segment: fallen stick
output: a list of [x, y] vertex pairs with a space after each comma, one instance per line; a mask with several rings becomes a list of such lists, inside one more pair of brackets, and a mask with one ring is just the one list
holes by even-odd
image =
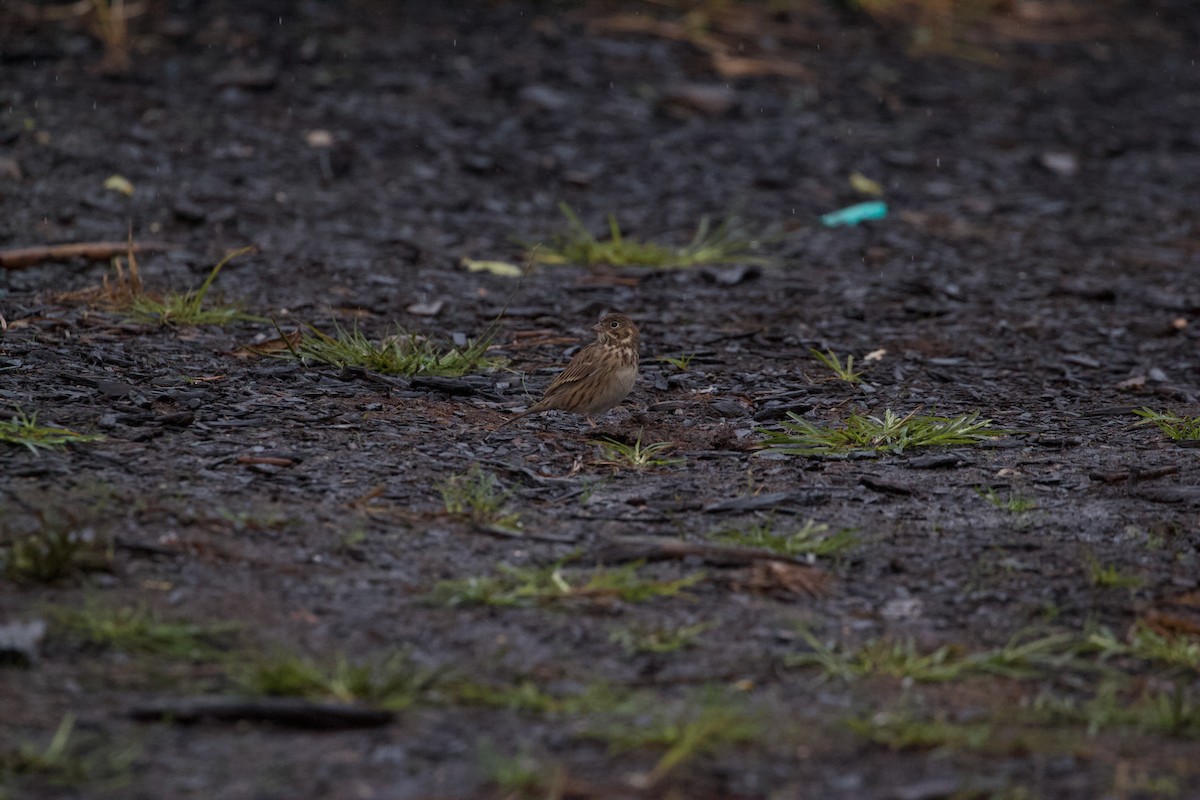
[[128, 713], [132, 719], [145, 722], [169, 722], [188, 724], [203, 721], [230, 722], [246, 721], [271, 723], [283, 726], [319, 730], [332, 730], [382, 726], [391, 723], [397, 715], [392, 711], [290, 698], [243, 700], [216, 698], [193, 698], [158, 702], [134, 707]]
[[131, 252], [135, 253], [159, 251], [173, 249], [176, 245], [165, 242], [141, 242], [133, 243], [117, 241], [97, 241], [5, 249], [0, 249], [0, 269], [15, 270], [24, 269], [46, 261], [59, 261], [74, 258], [83, 258], [95, 261], [107, 260]]

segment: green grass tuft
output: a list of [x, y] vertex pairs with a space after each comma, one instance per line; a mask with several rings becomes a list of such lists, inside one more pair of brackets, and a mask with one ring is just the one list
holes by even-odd
[[769, 518], [757, 524], [723, 529], [711, 533], [710, 537], [720, 542], [749, 547], [762, 548], [790, 556], [812, 555], [818, 557], [841, 556], [853, 551], [859, 544], [859, 539], [851, 529], [843, 529], [830, 534], [828, 525], [809, 520], [796, 530], [788, 532], [776, 532], [774, 518]]
[[593, 440], [589, 443], [600, 446], [602, 453], [602, 460], [597, 463], [621, 467], [624, 466], [639, 470], [668, 466], [684, 463], [686, 459], [682, 457], [664, 457], [663, 454], [677, 446], [675, 442], [661, 442], [643, 445], [642, 440], [643, 431], [639, 430], [636, 440], [632, 445], [609, 438]]
[[244, 671], [238, 682], [244, 691], [255, 695], [294, 696], [350, 702], [368, 702], [390, 710], [398, 710], [414, 705], [434, 680], [434, 671], [416, 668], [406, 654], [396, 653], [376, 663], [353, 663], [340, 654], [330, 667], [302, 657], [290, 655], [270, 657], [253, 664]]
[[979, 487], [975, 490], [980, 496], [997, 508], [1006, 510], [1011, 513], [1017, 515], [1024, 514], [1037, 508], [1036, 501], [1016, 493], [1010, 493], [1007, 498], [1002, 498], [993, 487]]
[[534, 714], [561, 715], [579, 715], [617, 711], [631, 702], [629, 693], [603, 682], [592, 682], [575, 692], [560, 694], [551, 693], [542, 688], [539, 681], [532, 679], [521, 679], [505, 684], [485, 683], [467, 679], [451, 679], [439, 682], [433, 695], [444, 703], [472, 707], [504, 709]]
[[149, 609], [135, 607], [113, 608], [90, 602], [81, 609], [54, 608], [51, 614], [57, 628], [69, 636], [93, 644], [126, 652], [165, 656], [174, 659], [202, 661], [220, 659], [224, 652], [219, 645], [220, 640], [239, 626], [232, 623], [209, 625], [159, 620]]
[[523, 745], [511, 756], [502, 755], [488, 739], [479, 744], [479, 764], [488, 784], [500, 791], [498, 796], [510, 800], [541, 800], [545, 798], [561, 798], [565, 796], [566, 770], [562, 765], [549, 763], [537, 758]]
[[881, 452], [901, 453], [907, 448], [974, 444], [1000, 437], [1004, 432], [991, 427], [991, 420], [980, 419], [978, 411], [952, 418], [917, 414], [915, 411], [901, 418], [889, 409], [881, 417], [852, 414], [841, 427], [825, 426], [809, 422], [792, 412], [787, 413], [793, 421], [782, 423], [782, 430], [759, 429], [765, 436], [761, 443], [777, 452], [799, 455], [832, 455], [856, 452], [876, 453]]
[[1169, 438], [1174, 441], [1193, 441], [1200, 440], [1200, 416], [1194, 417], [1181, 417], [1169, 412], [1160, 412], [1147, 408], [1142, 408], [1133, 413], [1143, 419], [1138, 425], [1154, 424]]
[[104, 441], [103, 435], [83, 434], [65, 428], [37, 425], [37, 414], [26, 414], [22, 411], [16, 411], [9, 420], [0, 420], [0, 442], [24, 447], [36, 454], [39, 449], [59, 449], [68, 444]]
[[1031, 707], [1032, 716], [1046, 724], [1086, 724], [1088, 734], [1093, 736], [1105, 730], [1122, 729], [1189, 739], [1200, 737], [1200, 704], [1188, 680], [1176, 680], [1167, 685], [1135, 681], [1128, 683], [1129, 689], [1123, 689], [1121, 680], [1104, 680], [1086, 700], [1044, 691], [1033, 700]]
[[690, 625], [674, 626], [663, 624], [635, 624], [613, 627], [610, 632], [610, 641], [621, 647], [627, 655], [647, 654], [660, 655], [679, 651], [695, 645], [698, 636], [712, 626], [708, 623], [698, 623]]
[[204, 304], [208, 293], [221, 269], [233, 259], [254, 249], [247, 247], [231, 252], [219, 261], [199, 288], [180, 293], [169, 293], [161, 298], [139, 292], [129, 298], [129, 302], [122, 310], [138, 321], [162, 325], [186, 325], [191, 326], [211, 324], [222, 325], [237, 321], [266, 321], [261, 317], [247, 314], [241, 308], [234, 306], [213, 306]]
[[520, 527], [519, 515], [507, 507], [512, 494], [502, 486], [494, 474], [485, 471], [476, 463], [465, 473], [451, 476], [438, 485], [446, 513], [465, 519], [476, 525], [514, 530]]
[[944, 645], [931, 651], [920, 650], [911, 638], [899, 641], [873, 640], [853, 649], [826, 645], [810, 632], [801, 629], [800, 635], [809, 647], [807, 651], [790, 655], [785, 661], [789, 667], [819, 667], [827, 676], [847, 680], [871, 676], [884, 676], [921, 682], [940, 682], [985, 675], [1019, 679], [1025, 679], [1068, 668], [1094, 671], [1094, 666], [1079, 658], [1080, 644], [1078, 637], [1067, 634], [1050, 635], [1034, 639], [1015, 637], [1003, 647], [971, 653], [953, 645]]
[[847, 356], [844, 364], [840, 359], [831, 349], [823, 352], [813, 348], [809, 351], [815, 358], [832, 371], [837, 378], [851, 384], [862, 383], [862, 373], [853, 370], [854, 359], [852, 355]]
[[753, 740], [761, 734], [761, 726], [749, 710], [728, 698], [712, 695], [678, 705], [672, 709], [656, 711], [648, 722], [642, 714], [635, 720], [620, 719], [594, 727], [587, 732], [588, 736], [606, 741], [615, 753], [650, 747], [665, 750], [651, 771], [639, 777], [638, 783], [644, 787], [652, 787], [684, 764], [729, 745]]
[[8, 776], [43, 779], [56, 786], [88, 785], [88, 796], [106, 789], [110, 790], [126, 782], [131, 767], [138, 754], [132, 747], [116, 747], [95, 733], [88, 736], [77, 735], [74, 714], [68, 712], [63, 717], [49, 742], [44, 748], [24, 743], [10, 749], [0, 748], [0, 798], [17, 797], [4, 792], [9, 787]]
[[676, 596], [705, 578], [701, 572], [677, 580], [663, 581], [644, 578], [638, 574], [643, 563], [635, 562], [618, 568], [597, 568], [591, 571], [578, 570], [568, 574], [561, 563], [545, 567], [517, 567], [501, 564], [496, 575], [444, 581], [435, 586], [428, 598], [433, 602], [453, 606], [487, 605], [505, 607], [560, 603], [570, 601], [601, 602], [618, 600], [630, 603], [640, 603], [659, 597]]
[[1099, 588], [1122, 588], [1133, 589], [1141, 586], [1143, 580], [1139, 577], [1122, 572], [1116, 564], [1102, 564], [1094, 558], [1088, 558], [1087, 563], [1089, 585]]
[[992, 724], [985, 722], [962, 723], [949, 721], [941, 718], [929, 719], [917, 719], [902, 715], [880, 713], [866, 717], [847, 720], [848, 727], [856, 734], [870, 741], [893, 750], [928, 750], [938, 748], [953, 750], [982, 750], [992, 739], [995, 732]]
[[559, 208], [568, 221], [568, 232], [554, 238], [551, 244], [540, 246], [531, 253], [531, 258], [539, 263], [625, 266], [649, 268], [682, 268], [735, 262], [765, 264], [770, 260], [750, 253], [759, 245], [752, 239], [741, 238], [732, 221], [727, 220], [712, 228], [707, 217], [702, 218], [690, 243], [683, 247], [670, 247], [650, 242], [642, 242], [623, 236], [615, 217], [609, 216], [609, 238], [602, 240], [595, 237], [566, 203], [560, 203]]
[[14, 536], [0, 552], [3, 575], [14, 581], [28, 580], [45, 583], [50, 583], [80, 572], [111, 571], [113, 552], [112, 541], [99, 535], [91, 528], [73, 524], [70, 520], [50, 519], [43, 514], [39, 520], [39, 528], [36, 532]]
[[677, 356], [660, 356], [657, 360], [671, 365], [682, 372], [687, 371], [696, 353], [684, 353]]
[[1092, 632], [1086, 636], [1085, 648], [1105, 659], [1128, 657], [1144, 660], [1157, 667], [1188, 670], [1200, 674], [1200, 643], [1185, 635], [1159, 633], [1143, 621], [1138, 621], [1130, 631], [1126, 641], [1120, 640], [1110, 629], [1102, 628]]
[[347, 331], [338, 326], [333, 336], [311, 327], [289, 354], [302, 360], [328, 364], [339, 368], [356, 367], [387, 375], [453, 377], [481, 371], [501, 365], [503, 361], [486, 356], [492, 340], [492, 332], [462, 348], [454, 346], [441, 346], [431, 339], [397, 328], [396, 333], [375, 342], [357, 330]]

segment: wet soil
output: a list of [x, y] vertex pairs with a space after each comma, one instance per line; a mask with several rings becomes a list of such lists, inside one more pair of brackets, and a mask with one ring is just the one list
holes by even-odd
[[[0, 403], [105, 439], [52, 452], [0, 451], [6, 543], [55, 518], [112, 544], [112, 568], [46, 583], [0, 579], [0, 626], [42, 619], [50, 626], [28, 666], [0, 666], [0, 797], [276, 798], [593, 797], [1200, 797], [1200, 684], [1192, 662], [1074, 655], [1120, 674], [1106, 681], [1078, 665], [929, 682], [877, 665], [841, 677], [806, 662], [817, 640], [847, 653], [885, 643], [946, 659], [1054, 634], [1083, 641], [1100, 630], [1127, 644], [1149, 627], [1183, 646], [1196, 634], [1200, 498], [1195, 451], [1137, 423], [1136, 408], [1198, 413], [1200, 19], [1188, 3], [1020, 4], [949, 57], [908, 53], [909, 32], [828, 4], [720, 17], [702, 41], [680, 36], [680, 16], [649, 5], [562, 9], [551, 4], [173, 3], [135, 21], [130, 72], [100, 74], [101, 45], [81, 27], [0, 14], [0, 247], [138, 237], [177, 245], [139, 259], [143, 278], [155, 289], [194, 287], [230, 248], [257, 246], [219, 275], [216, 292], [277, 323], [474, 338], [505, 308], [493, 351], [509, 368], [447, 381], [394, 378], [277, 358], [233, 358], [238, 346], [276, 336], [270, 323], [156, 328], [58, 297], [100, 283], [106, 264], [48, 263], [0, 276]], [[177, 713], [130, 716], [148, 704], [246, 697], [245, 666], [265, 657], [376, 665], [398, 653], [431, 684], [384, 724], [316, 731], [277, 709], [182, 724]], [[599, 235], [613, 212], [628, 235], [683, 245], [702, 217], [738, 214], [774, 262], [660, 271], [545, 265], [523, 281], [463, 269], [462, 258], [521, 261], [523, 245], [564, 229], [563, 200]], [[551, 414], [492, 430], [550, 379], [605, 310], [624, 310], [642, 329], [642, 377], [632, 396], [591, 430], [579, 419]], [[791, 412], [821, 424], [884, 411], [982, 415], [1008, 433], [985, 444], [850, 457], [782, 456], [754, 445]], [[704, 576], [677, 595], [637, 602], [600, 591], [513, 608], [431, 600], [438, 582], [566, 561], [560, 587], [644, 555], [643, 580]], [[86, 641], [56, 620], [76, 609], [142, 608], [161, 620], [238, 627], [214, 637], [221, 656], [148, 654]], [[784, 533], [811, 521], [857, 537], [853, 549], [800, 562], [664, 552], [653, 544], [713, 545], [712, 532], [767, 524]], [[522, 525], [516, 535], [446, 514], [439, 485], [476, 465], [497, 477]], [[855, 172], [881, 183], [891, 214], [854, 227], [824, 228], [818, 216], [862, 200], [848, 179]], [[641, 470], [609, 464], [593, 440], [674, 442], [680, 462]], [[13, 754], [46, 746], [66, 714], [77, 720], [68, 767], [34, 769]], [[865, 383], [839, 382], [809, 349], [856, 355]], [[531, 697], [578, 699], [599, 687], [635, 701], [534, 707]], [[677, 720], [718, 720], [687, 747], [661, 731]], [[1176, 698], [1169, 724], [1134, 714], [1151, 695]], [[1113, 715], [1054, 716], [1046, 707], [1090, 708], [1115, 690]], [[695, 631], [687, 646], [646, 653], [654, 633]], [[754, 58], [758, 75], [729, 77], [730, 57]], [[103, 188], [114, 173], [133, 184], [131, 196]], [[659, 358], [693, 353], [686, 370]], [[883, 737], [910, 722], [907, 740]]]

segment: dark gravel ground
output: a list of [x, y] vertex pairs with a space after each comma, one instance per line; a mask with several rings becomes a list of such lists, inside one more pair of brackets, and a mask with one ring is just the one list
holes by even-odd
[[[0, 579], [0, 652], [18, 623], [47, 622], [31, 664], [0, 666], [0, 797], [260, 798], [623, 797], [999, 798], [1200, 797], [1199, 453], [1137, 423], [1137, 407], [1195, 415], [1198, 395], [1200, 17], [1190, 3], [1017, 4], [954, 40], [958, 57], [906, 53], [907, 30], [816, 1], [786, 14], [731, 10], [686, 40], [680, 13], [650, 5], [455, 4], [162, 2], [134, 21], [129, 73], [100, 73], [101, 47], [79, 24], [26, 21], [18, 7], [0, 8], [0, 248], [135, 237], [177, 245], [139, 260], [151, 288], [195, 287], [230, 248], [257, 246], [222, 271], [214, 291], [289, 329], [305, 322], [384, 336], [397, 326], [444, 339], [479, 336], [508, 302], [493, 349], [511, 368], [438, 382], [230, 353], [276, 333], [268, 322], [155, 328], [59, 296], [100, 283], [105, 266], [67, 261], [0, 273], [0, 403], [105, 439], [47, 452], [0, 448], [3, 555], [34, 533], [92, 537], [102, 566], [41, 584], [13, 572]], [[463, 269], [462, 258], [520, 261], [522, 245], [563, 229], [562, 200], [598, 233], [613, 212], [627, 235], [684, 244], [702, 217], [737, 211], [773, 262], [662, 271], [543, 266], [523, 281]], [[559, 368], [600, 312], [626, 311], [643, 329], [642, 378], [630, 399], [591, 430], [577, 418], [548, 415], [491, 431]], [[790, 411], [820, 424], [888, 410], [953, 416], [978, 412], [1007, 434], [979, 444], [853, 457], [785, 456], [756, 446]], [[497, 479], [522, 523], [517, 535], [446, 514], [439, 485], [477, 466]], [[550, 599], [507, 606], [445, 602], [439, 582], [555, 565]], [[716, 530], [793, 532], [810, 523], [855, 539], [833, 555], [776, 558], [714, 549]], [[338, 678], [301, 701], [262, 698], [264, 663], [303, 669], [303, 658]], [[824, 228], [819, 215], [862, 200], [848, 180], [856, 171], [883, 184], [891, 215], [856, 227]], [[641, 471], [605, 463], [596, 436], [632, 442], [640, 435], [686, 461]], [[691, 583], [668, 597], [622, 595], [593, 575]], [[866, 383], [840, 382], [809, 353], [814, 347], [857, 356]], [[123, 612], [147, 623], [141, 639], [100, 624]], [[773, 74], [729, 79], [738, 57]], [[224, 709], [184, 724], [197, 698]], [[65, 719], [75, 727], [62, 750], [46, 749]], [[103, 188], [111, 174], [130, 181], [132, 196]], [[694, 354], [684, 371], [658, 357]]]

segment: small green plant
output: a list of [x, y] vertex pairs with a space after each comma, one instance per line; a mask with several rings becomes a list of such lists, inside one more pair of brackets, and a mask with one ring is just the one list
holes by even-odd
[[1142, 420], [1138, 425], [1154, 424], [1169, 438], [1174, 441], [1191, 441], [1200, 440], [1200, 416], [1194, 417], [1181, 417], [1170, 412], [1159, 412], [1145, 407], [1134, 412]]
[[790, 556], [810, 555], [820, 557], [842, 556], [858, 547], [859, 539], [851, 529], [844, 529], [829, 534], [829, 526], [809, 519], [798, 529], [788, 532], [776, 532], [774, 518], [770, 517], [763, 521], [752, 525], [719, 530], [709, 535], [718, 541], [741, 546], [762, 548]]
[[1010, 493], [1007, 498], [1002, 498], [993, 487], [979, 487], [975, 490], [980, 496], [997, 508], [1003, 509], [1013, 514], [1018, 515], [1026, 513], [1037, 508], [1036, 501], [1016, 493]]
[[830, 647], [805, 629], [799, 633], [808, 646], [808, 651], [790, 655], [785, 662], [792, 667], [819, 667], [828, 676], [847, 680], [868, 676], [886, 676], [923, 682], [942, 682], [970, 676], [988, 675], [1017, 679], [1035, 678], [1043, 673], [1066, 669], [1087, 670], [1093, 667], [1079, 658], [1077, 637], [1069, 634], [1051, 635], [1033, 639], [1016, 636], [1003, 647], [970, 653], [956, 646], [944, 645], [932, 651], [921, 651], [910, 638], [900, 641], [872, 640], [856, 648]]
[[732, 221], [728, 220], [711, 229], [708, 217], [702, 218], [693, 239], [685, 247], [675, 248], [648, 242], [642, 242], [624, 237], [614, 215], [608, 217], [610, 238], [602, 240], [596, 238], [567, 204], [560, 203], [559, 208], [568, 221], [568, 232], [555, 238], [549, 246], [540, 246], [530, 257], [540, 263], [625, 266], [652, 268], [682, 268], [731, 262], [765, 264], [769, 260], [750, 254], [759, 244], [752, 240], [740, 238]]
[[335, 551], [342, 554], [354, 554], [358, 552], [361, 545], [367, 541], [367, 531], [360, 525], [349, 528], [338, 536]]
[[1084, 700], [1042, 692], [1031, 704], [1032, 716], [1056, 724], [1086, 724], [1089, 735], [1112, 729], [1128, 729], [1148, 733], [1187, 738], [1200, 737], [1200, 705], [1189, 687], [1189, 681], [1178, 680], [1164, 686], [1142, 684], [1139, 693], [1133, 694], [1122, 690], [1122, 681], [1110, 678], [1100, 683], [1091, 697]]
[[[235, 510], [223, 507], [219, 507], [214, 511], [215, 517], [231, 525], [233, 530], [238, 533], [249, 531], [280, 531], [296, 521], [279, 508], [266, 508], [260, 507], [254, 510]], [[196, 522], [207, 521], [200, 517]]]
[[160, 297], [143, 292], [137, 292], [130, 297], [127, 305], [123, 310], [136, 320], [165, 326], [172, 325], [223, 325], [236, 321], [266, 321], [262, 318], [247, 314], [240, 308], [233, 306], [206, 306], [205, 301], [208, 293], [221, 269], [233, 259], [254, 249], [249, 247], [231, 252], [219, 261], [198, 289], [189, 290], [181, 294], [172, 292]]
[[848, 355], [844, 363], [840, 359], [831, 349], [824, 352], [811, 347], [810, 353], [825, 366], [831, 370], [838, 379], [851, 384], [856, 384], [862, 382], [862, 373], [853, 370], [854, 360], [853, 355]]
[[40, 777], [55, 785], [69, 785], [87, 783], [91, 789], [97, 790], [106, 785], [111, 788], [123, 783], [137, 754], [133, 748], [116, 748], [98, 741], [86, 741], [86, 737], [76, 736], [74, 715], [68, 712], [63, 717], [48, 744], [43, 748], [29, 744], [22, 744], [10, 750], [0, 749], [0, 797], [9, 797], [4, 792], [8, 777]]
[[429, 597], [432, 602], [453, 606], [486, 605], [506, 607], [558, 603], [574, 600], [589, 602], [602, 602], [618, 600], [630, 603], [641, 603], [655, 598], [678, 595], [705, 578], [701, 572], [680, 579], [664, 581], [643, 578], [638, 574], [643, 564], [635, 562], [616, 568], [597, 568], [591, 571], [582, 571], [578, 577], [567, 573], [561, 562], [547, 567], [517, 567], [501, 564], [496, 575], [444, 581], [435, 586]]
[[516, 753], [506, 756], [497, 751], [488, 739], [479, 744], [479, 762], [488, 783], [495, 787], [506, 800], [544, 800], [548, 798], [561, 798], [564, 794], [566, 771], [561, 765], [547, 763], [535, 757], [526, 746], [521, 746]]
[[678, 651], [693, 646], [698, 636], [711, 627], [708, 623], [698, 623], [690, 625], [677, 626], [663, 625], [633, 625], [613, 627], [610, 632], [610, 640], [622, 648], [627, 655], [646, 654], [659, 655]]
[[906, 448], [974, 444], [1002, 436], [1002, 431], [992, 428], [990, 420], [980, 419], [978, 411], [953, 418], [919, 415], [915, 411], [901, 418], [889, 409], [881, 417], [852, 414], [841, 427], [823, 426], [809, 422], [793, 412], [787, 413], [793, 421], [782, 423], [782, 430], [760, 430], [766, 437], [761, 443], [777, 452], [800, 455], [829, 455], [856, 452], [883, 452], [902, 453]]
[[104, 441], [103, 435], [83, 434], [61, 427], [37, 425], [37, 414], [26, 414], [22, 411], [16, 411], [9, 420], [0, 420], [0, 442], [24, 447], [36, 454], [39, 449], [59, 449], [68, 444]]
[[53, 608], [51, 615], [58, 629], [67, 635], [89, 643], [131, 653], [158, 655], [181, 660], [214, 660], [222, 657], [223, 651], [219, 644], [226, 635], [237, 629], [235, 624], [200, 625], [192, 623], [159, 620], [149, 609], [135, 607], [113, 608], [89, 602], [81, 609]]
[[344, 702], [368, 702], [393, 711], [412, 706], [434, 682], [433, 671], [416, 668], [406, 654], [396, 653], [374, 663], [353, 663], [340, 654], [329, 667], [299, 656], [283, 655], [268, 658], [251, 665], [243, 674], [239, 682], [244, 691], [254, 694], [332, 699]]
[[1089, 585], [1099, 588], [1120, 588], [1133, 589], [1139, 587], [1143, 581], [1137, 576], [1124, 573], [1114, 564], [1102, 565], [1097, 559], [1089, 557], [1087, 563]]
[[46, 748], [41, 750], [28, 746], [24, 746], [13, 752], [0, 752], [0, 778], [9, 772], [20, 774], [40, 773], [45, 774], [57, 774], [68, 779], [81, 780], [87, 776], [78, 774], [77, 763], [67, 758], [67, 747], [74, 729], [75, 719], [73, 714], [67, 713], [63, 718]]
[[900, 714], [879, 713], [866, 717], [846, 720], [850, 730], [868, 740], [895, 750], [925, 750], [939, 748], [954, 750], [979, 750], [984, 748], [992, 737], [994, 732], [992, 725], [986, 722], [958, 723], [941, 718], [929, 719], [919, 719]]
[[1100, 628], [1087, 635], [1084, 647], [1090, 652], [1094, 652], [1103, 658], [1128, 657], [1142, 659], [1154, 665], [1175, 669], [1180, 668], [1200, 673], [1200, 643], [1186, 636], [1160, 633], [1152, 628], [1145, 622], [1139, 620], [1131, 629], [1126, 640], [1121, 640], [1110, 629]]
[[113, 556], [112, 541], [97, 534], [91, 527], [81, 526], [68, 519], [51, 516], [43, 508], [37, 511], [39, 525], [36, 532], [16, 535], [0, 553], [0, 560], [5, 576], [14, 581], [28, 580], [49, 583], [79, 572], [102, 571], [111, 570]]
[[687, 371], [691, 363], [695, 356], [695, 353], [686, 353], [676, 356], [662, 356], [657, 359], [660, 361], [671, 365], [682, 372]]
[[684, 457], [666, 457], [662, 456], [677, 445], [673, 442], [660, 442], [642, 445], [643, 430], [639, 430], [636, 440], [632, 445], [609, 438], [594, 440], [590, 443], [600, 446], [603, 458], [598, 463], [616, 466], [625, 466], [640, 470], [674, 465], [686, 462]]
[[648, 725], [643, 719], [632, 725], [627, 721], [615, 721], [588, 731], [589, 736], [607, 741], [614, 752], [621, 752], [647, 747], [661, 748], [665, 751], [652, 770], [638, 781], [646, 788], [654, 786], [683, 764], [727, 745], [750, 741], [759, 736], [760, 728], [753, 714], [741, 706], [716, 696], [711, 696], [696, 702], [690, 702], [658, 714]]
[[511, 495], [499, 482], [495, 475], [485, 471], [476, 463], [465, 473], [451, 476], [438, 486], [446, 513], [463, 518], [476, 525], [512, 529], [520, 528], [519, 515], [509, 509], [508, 505]]
[[356, 367], [387, 375], [457, 377], [499, 366], [502, 362], [487, 355], [494, 333], [492, 329], [479, 340], [469, 342], [464, 346], [443, 346], [426, 337], [397, 328], [395, 333], [375, 342], [356, 329], [348, 331], [338, 326], [332, 336], [310, 326], [297, 345], [280, 354], [331, 365], [339, 368]]
[[534, 714], [550, 714], [578, 715], [603, 712], [611, 713], [624, 707], [631, 699], [627, 691], [615, 689], [607, 683], [590, 683], [578, 692], [567, 694], [553, 694], [541, 688], [537, 680], [522, 679], [508, 684], [483, 683], [471, 680], [447, 680], [439, 682], [434, 693], [441, 700], [450, 704], [476, 707], [506, 709]]
[[448, 681], [438, 687], [437, 694], [452, 704], [475, 707], [507, 709], [537, 714], [551, 714], [565, 711], [570, 701], [545, 691], [532, 681], [523, 680], [511, 684], [497, 685], [469, 680]]
[[818, 666], [829, 676], [847, 680], [870, 675], [883, 675], [925, 682], [935, 682], [953, 679], [961, 674], [962, 666], [954, 648], [943, 646], [931, 652], [920, 652], [911, 639], [898, 642], [874, 640], [855, 650], [844, 650], [826, 645], [809, 632], [801, 630], [801, 635], [809, 646], [809, 651], [790, 655], [785, 662], [791, 667]]

